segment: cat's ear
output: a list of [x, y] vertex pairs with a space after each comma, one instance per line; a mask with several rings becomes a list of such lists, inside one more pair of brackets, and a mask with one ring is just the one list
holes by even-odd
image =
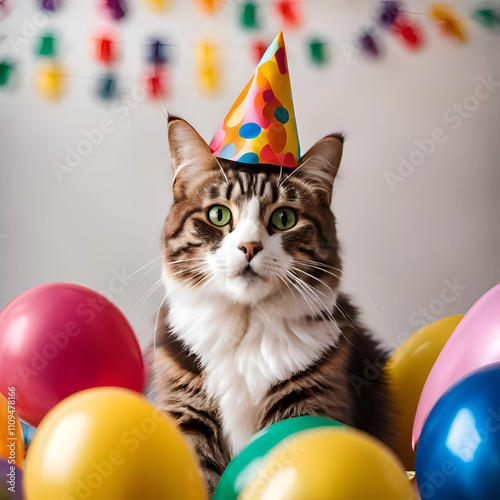
[[301, 159], [294, 174], [305, 181], [318, 191], [326, 196], [326, 200], [329, 204], [331, 201], [333, 185], [342, 157], [344, 137], [342, 134], [333, 134], [323, 138], [307, 151], [307, 152]]
[[186, 193], [193, 184], [199, 181], [201, 176], [208, 171], [217, 168], [216, 160], [208, 145], [190, 124], [183, 120], [173, 116], [169, 116], [168, 127], [168, 138], [169, 146], [174, 172], [174, 194]]

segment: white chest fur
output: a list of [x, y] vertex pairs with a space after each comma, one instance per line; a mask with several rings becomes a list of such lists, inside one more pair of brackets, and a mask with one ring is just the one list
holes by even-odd
[[[275, 301], [271, 300], [265, 301], [263, 305], [251, 306], [227, 302], [223, 299], [216, 300], [200, 296], [166, 279], [169, 304], [169, 323], [175, 334], [194, 353], [199, 356], [206, 372], [206, 389], [209, 395], [217, 401], [221, 414], [224, 432], [230, 444], [232, 453], [238, 453], [255, 432], [263, 409], [262, 401], [271, 386], [308, 367], [328, 347], [336, 342], [339, 332], [333, 323], [327, 321], [319, 322], [306, 321], [304, 316], [311, 313], [311, 304], [294, 294], [284, 295]], [[330, 293], [330, 300], [335, 300], [335, 296]]]

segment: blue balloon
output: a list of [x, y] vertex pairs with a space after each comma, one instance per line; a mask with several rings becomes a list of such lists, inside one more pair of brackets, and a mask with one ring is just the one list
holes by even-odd
[[433, 409], [425, 424], [419, 440], [416, 452], [416, 476], [422, 499], [457, 500], [489, 500], [500, 498], [500, 363], [495, 363], [475, 372], [458, 383], [442, 396]]

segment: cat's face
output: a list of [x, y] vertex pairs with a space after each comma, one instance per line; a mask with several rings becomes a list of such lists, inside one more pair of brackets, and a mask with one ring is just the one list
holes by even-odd
[[257, 304], [270, 296], [295, 292], [310, 296], [320, 282], [336, 288], [340, 273], [340, 261], [333, 214], [329, 208], [333, 181], [339, 165], [342, 151], [342, 140], [336, 136], [330, 136], [322, 140], [304, 156], [295, 170], [269, 165], [248, 165], [215, 158], [206, 144], [190, 125], [182, 120], [174, 118], [169, 121], [169, 140], [174, 170], [174, 203], [164, 226], [164, 257], [166, 278], [203, 296], [221, 297], [226, 300], [246, 304]]

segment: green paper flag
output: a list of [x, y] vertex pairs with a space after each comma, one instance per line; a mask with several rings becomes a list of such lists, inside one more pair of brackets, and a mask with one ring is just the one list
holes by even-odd
[[43, 56], [55, 56], [56, 54], [56, 41], [54, 37], [50, 35], [47, 35], [41, 38], [41, 40], [39, 50], [39, 54]]
[[484, 8], [482, 9], [475, 9], [473, 12], [472, 17], [479, 23], [485, 27], [494, 29], [496, 28], [500, 28], [500, 16], [499, 12], [493, 9], [489, 8]]
[[327, 59], [327, 55], [325, 43], [318, 39], [312, 39], [309, 44], [309, 48], [311, 60], [316, 64], [321, 65], [325, 63]]
[[1, 62], [0, 63], [0, 86], [4, 86], [8, 84], [12, 71], [13, 65], [10, 63], [3, 61]]
[[258, 28], [257, 15], [257, 6], [251, 2], [247, 2], [243, 7], [241, 18], [241, 23], [243, 27], [248, 28], [254, 29]]

